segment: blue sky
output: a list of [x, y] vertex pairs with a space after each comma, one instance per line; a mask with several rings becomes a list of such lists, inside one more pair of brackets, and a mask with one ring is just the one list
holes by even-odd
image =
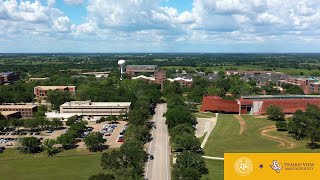
[[0, 0], [0, 53], [9, 52], [147, 52], [319, 52], [320, 42], [320, 4], [318, 0], [193, 0]]

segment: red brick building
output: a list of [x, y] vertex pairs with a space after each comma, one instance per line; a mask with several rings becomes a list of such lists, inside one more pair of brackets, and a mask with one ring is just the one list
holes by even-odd
[[193, 85], [193, 80], [192, 79], [188, 79], [179, 77], [173, 79], [169, 78], [167, 79], [171, 82], [178, 82], [180, 85], [190, 87]]
[[287, 114], [293, 114], [295, 111], [300, 110], [305, 111], [308, 104], [316, 105], [320, 107], [320, 96], [306, 95], [278, 95], [274, 96], [268, 95], [262, 96], [243, 96], [239, 99], [235, 100], [225, 100], [219, 97], [215, 96], [204, 96], [203, 98], [202, 105], [200, 110], [204, 112], [207, 111], [214, 112], [229, 113], [242, 114], [261, 115], [265, 115], [268, 107], [272, 105], [282, 108], [283, 112]]
[[68, 91], [73, 95], [75, 95], [77, 88], [76, 86], [38, 86], [34, 88], [34, 95], [38, 98], [45, 98], [47, 96], [47, 92], [50, 90]]

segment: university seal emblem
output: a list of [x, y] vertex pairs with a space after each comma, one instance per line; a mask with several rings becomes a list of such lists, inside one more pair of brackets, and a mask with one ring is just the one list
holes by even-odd
[[237, 174], [239, 174], [241, 176], [245, 176], [249, 175], [252, 171], [253, 170], [253, 166], [252, 161], [248, 158], [244, 157], [240, 157], [242, 158], [237, 159], [234, 165], [234, 168]]

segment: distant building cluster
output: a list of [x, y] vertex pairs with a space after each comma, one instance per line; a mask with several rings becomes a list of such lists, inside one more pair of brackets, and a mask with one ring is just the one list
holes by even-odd
[[220, 97], [216, 96], [204, 96], [203, 98], [202, 105], [200, 110], [204, 112], [208, 111], [210, 112], [229, 113], [240, 114], [261, 115], [265, 115], [266, 111], [269, 106], [277, 106], [281, 108], [285, 114], [292, 114], [298, 110], [305, 111], [308, 104], [316, 105], [316, 106], [320, 107], [320, 96], [314, 95], [262, 95], [260, 96], [243, 96], [236, 100], [225, 100]]
[[286, 79], [290, 77], [289, 75], [283, 73], [270, 71], [244, 71], [232, 70], [229, 70], [225, 71], [226, 76], [227, 75], [239, 75], [242, 80], [247, 81], [252, 80], [256, 82], [256, 85], [260, 86], [264, 86], [267, 85], [272, 82], [275, 83], [279, 82], [278, 81]]
[[320, 90], [319, 81], [317, 78], [288, 78], [284, 80], [279, 80], [278, 83], [281, 87], [286, 84], [289, 84], [294, 85], [299, 87], [303, 90], [304, 94], [320, 94]]
[[19, 80], [20, 77], [18, 76], [20, 75], [14, 72], [3, 72], [1, 73], [0, 74], [0, 84], [13, 83], [15, 81]]

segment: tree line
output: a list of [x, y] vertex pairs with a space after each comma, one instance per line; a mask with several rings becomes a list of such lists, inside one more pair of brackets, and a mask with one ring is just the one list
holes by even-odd
[[176, 158], [176, 162], [173, 166], [172, 175], [172, 179], [176, 180], [181, 179], [187, 179], [200, 180], [203, 175], [208, 174], [208, 170], [205, 163], [204, 159], [202, 157], [203, 152], [200, 146], [200, 142], [198, 140], [195, 136], [195, 126], [197, 123], [195, 116], [191, 112], [189, 108], [185, 102], [183, 96], [178, 92], [172, 89], [171, 93], [167, 94], [166, 95], [168, 111], [165, 114], [166, 120], [166, 124], [168, 125], [170, 136], [170, 141], [174, 152], [179, 152]]

